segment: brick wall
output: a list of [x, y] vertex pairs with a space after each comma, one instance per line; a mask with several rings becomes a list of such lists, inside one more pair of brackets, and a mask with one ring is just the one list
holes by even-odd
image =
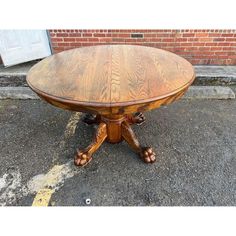
[[107, 44], [135, 44], [161, 48], [175, 53], [185, 58], [194, 64], [228, 65], [236, 65], [236, 30], [49, 30], [53, 47], [54, 53], [60, 52], [61, 51], [84, 46]]

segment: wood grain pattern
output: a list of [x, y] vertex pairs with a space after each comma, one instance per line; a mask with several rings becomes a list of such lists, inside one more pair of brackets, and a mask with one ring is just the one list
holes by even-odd
[[[34, 66], [29, 72], [27, 76], [27, 81], [30, 87], [37, 93], [48, 100], [55, 100], [54, 105], [60, 106], [61, 103], [70, 103], [84, 108], [85, 106], [97, 108], [102, 106], [105, 114], [112, 113], [115, 107], [119, 106], [125, 108], [133, 105], [152, 102], [172, 95], [182, 89], [189, 86], [194, 81], [194, 70], [190, 63], [184, 59], [172, 53], [158, 49], [149, 47], [129, 45], [104, 45], [102, 46], [97, 46], [81, 48], [65, 51], [46, 58]], [[74, 106], [65, 108], [74, 110]]]
[[[99, 125], [93, 141], [87, 148], [77, 152], [75, 159], [75, 164], [81, 166], [85, 165], [91, 160], [91, 156], [100, 146], [106, 140], [111, 143], [116, 143], [125, 140], [136, 153], [147, 163], [153, 163], [156, 159], [152, 148], [141, 146], [131, 128], [130, 124], [140, 124], [144, 122], [145, 118], [140, 112], [151, 110], [172, 102], [182, 97], [193, 81], [195, 76], [193, 68], [189, 62], [182, 58], [172, 53], [154, 48], [149, 47], [125, 45], [106, 45], [82, 48], [67, 51], [48, 57], [37, 64], [30, 70], [27, 76], [27, 81], [30, 87], [43, 99], [51, 104], [64, 109], [96, 114], [95, 116], [85, 119], [86, 123]], [[132, 115], [136, 112], [136, 116]]]

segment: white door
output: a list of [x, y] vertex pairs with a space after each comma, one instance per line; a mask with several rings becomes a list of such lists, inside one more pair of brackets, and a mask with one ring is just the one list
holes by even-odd
[[0, 30], [0, 52], [2, 60], [5, 66], [9, 66], [29, 61], [46, 57], [52, 54], [51, 51], [48, 35], [46, 30]]

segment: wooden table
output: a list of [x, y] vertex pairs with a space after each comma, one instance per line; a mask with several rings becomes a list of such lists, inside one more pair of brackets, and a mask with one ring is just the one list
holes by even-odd
[[64, 109], [94, 114], [86, 117], [84, 121], [89, 124], [99, 124], [92, 143], [86, 148], [82, 150], [78, 150], [75, 159], [75, 164], [82, 166], [88, 163], [91, 159], [92, 154], [98, 149], [105, 140], [111, 143], [116, 143], [125, 140], [136, 153], [147, 163], [152, 163], [156, 160], [155, 155], [151, 147], [145, 147], [141, 146], [130, 125], [137, 123], [141, 123], [145, 120], [142, 112], [154, 109], [172, 102], [178, 99], [184, 94], [195, 78], [195, 74], [192, 65], [184, 59], [170, 52], [150, 47], [127, 45], [101, 45], [81, 48], [65, 51], [48, 57], [32, 67], [27, 76], [27, 81], [30, 87], [43, 99], [51, 104]]

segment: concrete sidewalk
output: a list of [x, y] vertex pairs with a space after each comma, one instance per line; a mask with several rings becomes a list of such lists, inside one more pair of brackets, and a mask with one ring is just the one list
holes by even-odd
[[135, 206], [139, 205], [152, 206], [236, 206], [236, 141], [235, 136], [236, 100], [185, 100], [181, 100], [145, 114], [148, 121], [141, 126], [133, 126], [142, 145], [151, 145], [157, 154], [157, 162], [152, 165], [145, 164], [131, 150], [125, 142], [114, 145], [106, 143], [95, 153], [90, 164], [83, 168], [73, 166], [73, 158], [76, 147], [83, 147], [90, 143], [95, 129], [91, 126], [86, 126], [81, 122], [79, 113], [73, 113], [56, 108], [40, 100], [0, 100], [0, 163], [0, 205], [31, 205], [38, 201], [42, 203], [47, 197], [47, 204], [55, 206], [81, 206], [86, 205], [86, 199], [91, 199], [91, 205], [101, 206], [122, 205]]

